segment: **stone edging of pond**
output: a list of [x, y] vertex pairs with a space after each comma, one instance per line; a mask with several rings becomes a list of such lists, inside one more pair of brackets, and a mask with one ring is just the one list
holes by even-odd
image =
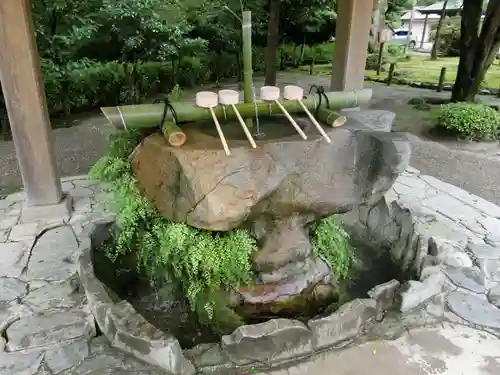
[[169, 371], [177, 375], [191, 375], [195, 373], [194, 367], [183, 355], [181, 348], [176, 338], [160, 331], [148, 322], [125, 300], [115, 303], [107, 291], [105, 285], [99, 281], [94, 272], [92, 260], [92, 236], [100, 235], [99, 231], [104, 232], [103, 228], [107, 228], [114, 221], [110, 220], [102, 220], [91, 223], [84, 228], [80, 236], [79, 276], [87, 298], [88, 304], [100, 329], [113, 346], [131, 354], [147, 362]]
[[[212, 373], [221, 369], [247, 371], [273, 368], [304, 359], [326, 350], [344, 347], [365, 338], [394, 337], [390, 332], [403, 333], [405, 325], [420, 326], [445, 320], [479, 328], [499, 336], [500, 330], [500, 207], [429, 176], [423, 176], [415, 169], [409, 168], [399, 178], [384, 199], [370, 209], [359, 208], [342, 216], [346, 227], [352, 234], [373, 244], [388, 247], [394, 260], [405, 270], [416, 276], [419, 281], [409, 281], [402, 286], [394, 280], [373, 288], [368, 299], [356, 299], [345, 304], [329, 316], [310, 320], [305, 324], [296, 320], [275, 319], [259, 324], [241, 326], [230, 335], [222, 337], [220, 343], [202, 344], [183, 352], [176, 338], [160, 331], [148, 322], [126, 301], [115, 302], [93, 271], [91, 236], [98, 236], [100, 227], [112, 224], [113, 220], [99, 221], [85, 227], [81, 235], [80, 277], [91, 309], [100, 329], [115, 347], [177, 375], [191, 375], [195, 373]], [[396, 317], [384, 316], [387, 309], [400, 310]]]
[[95, 275], [92, 262], [92, 236], [99, 236], [99, 231], [109, 226], [114, 221], [106, 220], [92, 223], [85, 227], [80, 236], [79, 274], [91, 310], [101, 331], [114, 346], [143, 360], [178, 375], [190, 375], [195, 373], [195, 367], [205, 372], [211, 369], [230, 368], [267, 368], [302, 359], [324, 349], [348, 345], [369, 330], [377, 315], [376, 303], [375, 299], [356, 299], [345, 304], [332, 314], [322, 318], [310, 320], [307, 325], [297, 320], [283, 319], [274, 319], [263, 323], [239, 327], [231, 335], [223, 336], [220, 343], [203, 344], [183, 352], [176, 338], [160, 331], [148, 322], [126, 301], [115, 302], [108, 292], [105, 286]]
[[500, 207], [461, 189], [430, 176], [422, 175], [416, 169], [409, 167], [398, 179], [387, 196], [371, 209], [360, 208], [344, 215], [344, 223], [348, 231], [370, 243], [390, 248], [392, 258], [403, 270], [408, 270], [418, 277], [418, 281], [409, 281], [403, 285], [399, 293], [399, 311], [406, 314], [421, 308], [432, 317], [460, 323], [482, 329], [498, 336], [500, 332]]

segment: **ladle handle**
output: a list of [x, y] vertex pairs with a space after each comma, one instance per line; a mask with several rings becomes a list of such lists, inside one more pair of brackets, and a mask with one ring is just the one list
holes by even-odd
[[210, 108], [210, 112], [211, 114], [215, 125], [222, 144], [225, 152], [227, 156], [231, 155], [227, 142], [223, 133], [219, 122], [217, 118], [213, 109], [214, 108]]
[[305, 140], [307, 140], [307, 136], [306, 135], [299, 126], [290, 115], [288, 112], [277, 99], [275, 102], [280, 109], [282, 111], [289, 121], [294, 127], [301, 137]]
[[328, 143], [331, 143], [331, 139], [330, 138], [323, 129], [322, 127], [310, 112], [307, 108], [302, 101], [303, 100], [298, 100], [299, 103], [302, 108], [308, 116], [311, 121], [315, 126], [320, 133]]
[[249, 142], [253, 148], [257, 148], [257, 146], [249, 130], [239, 112], [237, 108], [233, 103], [232, 106], [232, 107], [240, 123], [247, 138]]

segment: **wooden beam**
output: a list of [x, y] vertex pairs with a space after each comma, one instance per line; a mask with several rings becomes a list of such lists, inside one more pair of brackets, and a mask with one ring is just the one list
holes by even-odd
[[18, 161], [26, 195], [28, 206], [50, 205], [59, 203], [62, 199], [61, 182], [57, 171], [53, 146], [53, 136], [47, 109], [43, 80], [40, 70], [39, 57], [36, 45], [34, 28], [29, 0], [0, 0], [0, 76]]

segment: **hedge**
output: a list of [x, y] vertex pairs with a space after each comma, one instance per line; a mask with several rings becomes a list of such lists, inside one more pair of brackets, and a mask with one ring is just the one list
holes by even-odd
[[[238, 76], [238, 63], [235, 55], [225, 54], [207, 54], [200, 57], [186, 57], [176, 62], [140, 62], [136, 64], [122, 63], [118, 61], [100, 62], [85, 60], [74, 62], [62, 67], [54, 64], [49, 60], [41, 59], [41, 68], [44, 80], [45, 90], [50, 116], [66, 115], [106, 106], [137, 103], [165, 92], [175, 84], [185, 87], [189, 87], [209, 81]], [[10, 132], [3, 96], [0, 91], [0, 118], [1, 132], [3, 136], [8, 136]], [[263, 69], [263, 54], [261, 50], [255, 52], [255, 71]]]

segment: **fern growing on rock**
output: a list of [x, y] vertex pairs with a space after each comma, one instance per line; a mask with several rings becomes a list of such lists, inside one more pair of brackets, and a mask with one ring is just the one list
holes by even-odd
[[239, 229], [224, 233], [214, 232], [193, 228], [184, 223], [173, 222], [162, 217], [152, 203], [141, 194], [131, 168], [129, 156], [141, 139], [143, 134], [136, 132], [114, 134], [110, 137], [108, 154], [97, 162], [91, 172], [91, 177], [105, 183], [105, 189], [109, 194], [108, 205], [110, 210], [116, 214], [115, 232], [113, 233], [114, 245], [106, 248], [107, 255], [112, 261], [131, 252], [136, 252], [139, 268], [157, 287], [167, 282], [174, 282], [186, 297], [192, 310], [198, 314], [200, 322], [218, 327], [224, 331], [235, 329], [243, 321], [224, 302], [219, 293], [220, 290], [237, 290], [240, 285], [252, 282], [251, 255], [256, 249], [256, 242], [246, 231]]
[[321, 220], [314, 226], [311, 232], [311, 240], [315, 254], [319, 256], [327, 262], [332, 268], [334, 274], [339, 281], [345, 279], [348, 275], [349, 271], [354, 260], [353, 250], [350, 244], [350, 237], [336, 218], [332, 216]]

